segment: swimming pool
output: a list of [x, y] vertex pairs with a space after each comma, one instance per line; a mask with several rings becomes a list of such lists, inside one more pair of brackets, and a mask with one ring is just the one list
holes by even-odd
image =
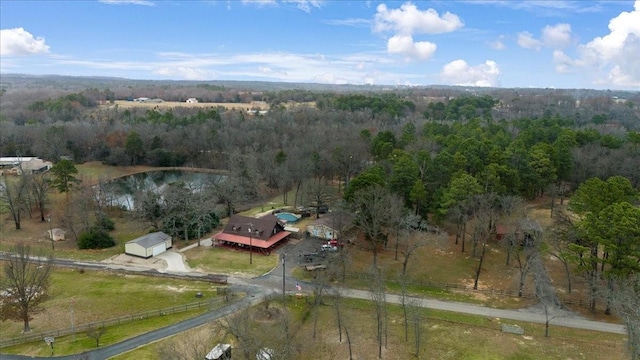
[[283, 212], [279, 213], [273, 214], [281, 220], [283, 220], [287, 223], [295, 223], [299, 221], [300, 217], [299, 216], [292, 213], [286, 212]]

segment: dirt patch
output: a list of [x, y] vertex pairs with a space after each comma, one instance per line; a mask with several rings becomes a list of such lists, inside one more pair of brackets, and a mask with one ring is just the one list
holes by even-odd
[[150, 269], [157, 269], [161, 270], [167, 268], [167, 264], [165, 260], [157, 258], [152, 257], [148, 259], [145, 259], [125, 254], [119, 254], [102, 261], [102, 263], [115, 264], [121, 265], [132, 266], [146, 267]]
[[261, 110], [266, 110], [270, 107], [267, 103], [259, 101], [248, 103], [204, 103], [206, 102], [191, 103], [170, 101], [156, 102], [142, 102], [118, 100], [113, 104], [104, 105], [104, 107], [112, 107], [116, 105], [120, 108], [124, 109], [133, 108], [161, 109], [180, 108], [213, 108], [222, 107], [226, 109], [236, 109], [245, 110], [258, 108]]
[[261, 307], [257, 307], [252, 315], [253, 320], [259, 322], [273, 322], [281, 318], [283, 314], [283, 312], [281, 308], [271, 306], [267, 308]]

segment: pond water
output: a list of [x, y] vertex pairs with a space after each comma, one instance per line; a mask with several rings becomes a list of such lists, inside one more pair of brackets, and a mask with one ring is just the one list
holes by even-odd
[[169, 170], [171, 171], [154, 171], [136, 174], [119, 178], [109, 182], [109, 189], [113, 197], [112, 202], [114, 206], [118, 206], [128, 210], [134, 209], [134, 195], [139, 192], [151, 190], [160, 194], [168, 185], [179, 182], [183, 182], [193, 189], [199, 189], [208, 184], [218, 182], [224, 179], [224, 175], [208, 173]]

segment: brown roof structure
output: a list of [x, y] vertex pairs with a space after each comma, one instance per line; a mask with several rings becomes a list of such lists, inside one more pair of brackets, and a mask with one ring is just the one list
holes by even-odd
[[292, 233], [284, 230], [284, 224], [275, 216], [270, 214], [260, 218], [256, 218], [240, 215], [233, 215], [222, 231], [214, 235], [215, 240], [228, 242], [245, 245], [250, 245], [257, 248], [267, 249], [272, 247]]

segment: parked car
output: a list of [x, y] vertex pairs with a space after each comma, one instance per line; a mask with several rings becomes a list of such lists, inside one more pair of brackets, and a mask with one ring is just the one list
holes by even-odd
[[340, 249], [336, 246], [335, 246], [328, 244], [323, 244], [321, 247], [321, 251], [337, 251]]
[[304, 263], [310, 263], [315, 261], [316, 257], [320, 256], [319, 255], [318, 252], [313, 252], [311, 253], [301, 254], [303, 264]]
[[326, 243], [329, 245], [336, 247], [344, 247], [344, 243], [340, 241], [336, 240], [330, 240]]

